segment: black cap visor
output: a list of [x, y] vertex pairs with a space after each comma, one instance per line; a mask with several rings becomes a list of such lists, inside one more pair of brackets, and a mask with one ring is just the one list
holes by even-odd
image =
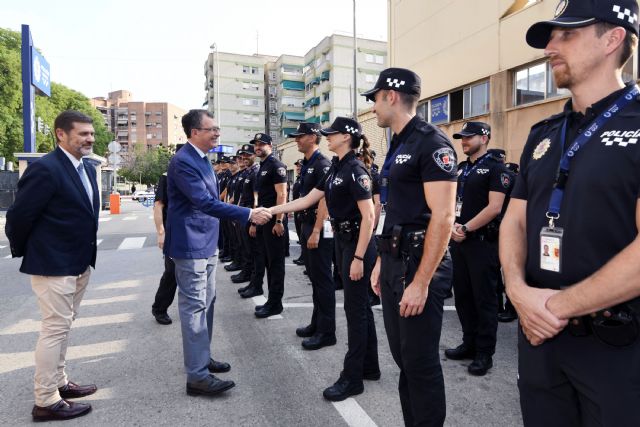
[[339, 133], [341, 132], [330, 127], [322, 129], [321, 128], [320, 132], [323, 136], [327, 136], [333, 134]]
[[361, 92], [361, 96], [363, 96], [368, 100], [372, 102], [375, 102], [375, 94], [381, 89], [379, 88], [374, 88], [370, 90], [362, 93]]
[[566, 28], [578, 28], [594, 24], [598, 20], [595, 18], [571, 17], [563, 17], [552, 20], [539, 22], [532, 25], [526, 33], [526, 41], [532, 48], [545, 49], [549, 41], [552, 30], [557, 27]]

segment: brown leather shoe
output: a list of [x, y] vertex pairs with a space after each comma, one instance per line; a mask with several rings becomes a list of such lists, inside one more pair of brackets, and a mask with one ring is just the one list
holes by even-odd
[[77, 398], [85, 397], [94, 393], [97, 391], [97, 386], [93, 384], [89, 385], [79, 385], [69, 381], [66, 386], [62, 387], [58, 389], [61, 397], [64, 399]]
[[92, 410], [91, 404], [75, 402], [68, 402], [62, 398], [60, 401], [53, 405], [46, 407], [41, 407], [34, 405], [32, 412], [33, 421], [37, 422], [57, 420], [66, 420], [82, 416], [87, 414]]

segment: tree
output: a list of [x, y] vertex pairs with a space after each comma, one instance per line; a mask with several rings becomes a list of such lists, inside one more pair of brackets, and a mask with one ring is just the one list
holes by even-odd
[[[21, 59], [20, 53], [21, 37], [18, 32], [0, 28], [0, 156], [5, 156], [9, 160], [15, 160], [14, 153], [23, 151], [22, 100]], [[59, 83], [51, 82], [51, 97], [36, 96], [36, 117], [40, 117], [44, 124], [48, 126], [50, 130], [48, 135], [36, 132], [36, 146], [38, 152], [49, 152], [55, 148], [55, 139], [53, 127], [55, 117], [61, 112], [68, 109], [78, 110], [93, 118], [93, 125], [96, 132], [94, 150], [96, 154], [102, 155], [106, 153], [108, 144], [113, 138], [113, 134], [107, 131], [102, 115], [92, 107], [88, 97]]]
[[123, 167], [119, 169], [118, 174], [128, 180], [136, 182], [140, 181], [144, 184], [149, 185], [156, 185], [161, 175], [167, 171], [169, 162], [173, 154], [170, 150], [162, 146], [152, 148], [147, 151], [144, 146], [135, 144], [134, 151], [131, 155], [129, 162]]

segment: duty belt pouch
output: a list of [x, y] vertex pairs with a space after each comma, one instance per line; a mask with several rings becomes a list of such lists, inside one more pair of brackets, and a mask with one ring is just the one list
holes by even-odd
[[402, 237], [402, 225], [395, 225], [392, 230], [391, 239], [391, 245], [389, 253], [392, 257], [397, 259], [400, 258], [401, 254], [400, 246]]
[[616, 347], [625, 347], [634, 344], [637, 340], [640, 334], [640, 330], [637, 316], [623, 304], [623, 305], [610, 310], [611, 316], [605, 317], [601, 311], [592, 319], [591, 326], [594, 335], [603, 343]]
[[405, 281], [405, 286], [411, 283], [417, 271], [419, 265], [421, 261], [424, 250], [424, 243], [425, 231], [409, 233], [405, 236], [405, 241], [401, 242], [401, 253], [403, 262], [405, 269], [405, 273], [404, 277]]

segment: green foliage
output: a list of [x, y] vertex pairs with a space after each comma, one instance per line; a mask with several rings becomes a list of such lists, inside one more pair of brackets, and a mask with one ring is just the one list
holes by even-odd
[[[15, 161], [14, 153], [23, 151], [22, 100], [21, 61], [20, 51], [21, 37], [18, 32], [0, 28], [0, 155]], [[113, 134], [107, 131], [102, 115], [90, 104], [89, 98], [61, 84], [51, 82], [51, 97], [41, 96], [36, 96], [36, 117], [40, 117], [45, 125], [51, 129], [48, 135], [38, 132], [36, 134], [37, 152], [49, 152], [55, 148], [55, 139], [53, 125], [55, 118], [60, 112], [69, 109], [80, 111], [92, 117], [94, 121], [93, 125], [96, 132], [94, 148], [94, 152], [99, 155], [104, 155], [107, 150], [107, 145], [113, 138]]]
[[118, 174], [126, 179], [130, 181], [137, 182], [141, 180], [142, 184], [151, 185], [157, 184], [161, 175], [167, 171], [168, 165], [173, 153], [168, 149], [162, 146], [147, 150], [142, 146], [134, 145], [135, 150], [132, 154], [129, 163], [119, 169]]

